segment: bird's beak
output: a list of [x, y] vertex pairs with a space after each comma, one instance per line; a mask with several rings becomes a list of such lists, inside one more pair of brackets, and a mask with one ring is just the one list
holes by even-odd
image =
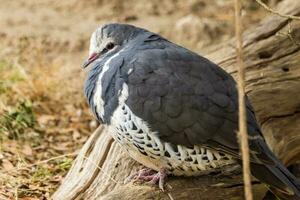
[[83, 64], [83, 68], [86, 68], [88, 66], [94, 61], [98, 58], [99, 58], [100, 54], [101, 53], [92, 53], [89, 57]]

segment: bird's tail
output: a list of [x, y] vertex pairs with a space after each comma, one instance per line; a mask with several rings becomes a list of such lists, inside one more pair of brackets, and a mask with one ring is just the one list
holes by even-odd
[[295, 197], [292, 199], [300, 199], [300, 184], [296, 177], [288, 171], [288, 170], [276, 157], [267, 146], [264, 145], [264, 151], [273, 162], [275, 164], [265, 164], [251, 163], [251, 168], [252, 174], [262, 182], [263, 182], [268, 185], [269, 185], [271, 190], [280, 191], [278, 192], [282, 193]]

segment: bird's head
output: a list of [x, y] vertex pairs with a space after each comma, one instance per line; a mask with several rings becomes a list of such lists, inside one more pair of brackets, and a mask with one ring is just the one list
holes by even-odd
[[89, 56], [87, 60], [83, 64], [83, 68], [85, 68], [95, 61], [95, 60], [102, 59], [109, 57], [116, 53], [126, 46], [129, 42], [135, 39], [141, 33], [145, 31], [144, 29], [141, 29], [131, 25], [123, 24], [107, 24], [102, 26], [101, 26], [95, 30], [90, 39]]

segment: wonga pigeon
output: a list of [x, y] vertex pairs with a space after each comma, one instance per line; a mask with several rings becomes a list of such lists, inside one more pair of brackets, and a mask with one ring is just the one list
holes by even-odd
[[[139, 174], [139, 178], [159, 183], [162, 189], [164, 177], [168, 174], [190, 176], [195, 176], [219, 171], [226, 167], [239, 164], [241, 160], [236, 133], [238, 129], [238, 103], [236, 83], [232, 77], [218, 66], [207, 59], [191, 51], [173, 43], [155, 33], [128, 24], [108, 24], [98, 28], [91, 36], [88, 60], [84, 64], [84, 68], [93, 62], [85, 86], [85, 94], [89, 105], [98, 120], [112, 128], [113, 138], [121, 144], [133, 158], [147, 167], [159, 173], [155, 174], [149, 170], [142, 170]], [[266, 144], [249, 101], [246, 100], [247, 127], [249, 136], [250, 156], [252, 174], [259, 180], [280, 191], [300, 197], [300, 188], [296, 179], [273, 154]]]

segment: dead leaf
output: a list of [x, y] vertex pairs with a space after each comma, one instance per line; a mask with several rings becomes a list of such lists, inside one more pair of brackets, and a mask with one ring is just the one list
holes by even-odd
[[9, 140], [4, 143], [3, 144], [3, 148], [5, 151], [10, 152], [14, 154], [18, 152], [18, 145], [16, 141], [14, 140]]
[[18, 199], [22, 200], [40, 200], [38, 198], [30, 197], [25, 197], [21, 198]]
[[46, 125], [49, 121], [57, 119], [54, 117], [56, 116], [50, 115], [42, 115], [37, 118], [39, 124], [44, 125]]
[[2, 162], [2, 166], [5, 171], [10, 171], [16, 168], [14, 166], [8, 159], [3, 159]]
[[69, 145], [70, 147], [70, 142], [62, 142], [57, 145], [59, 146], [54, 146], [53, 144], [52, 148], [57, 151], [65, 152], [70, 149]]
[[77, 130], [75, 130], [72, 135], [73, 139], [73, 140], [77, 141], [76, 140], [80, 139], [81, 135], [80, 134]]
[[33, 152], [31, 146], [27, 144], [26, 143], [23, 147], [22, 152], [24, 154], [27, 156], [32, 156], [33, 154]]

